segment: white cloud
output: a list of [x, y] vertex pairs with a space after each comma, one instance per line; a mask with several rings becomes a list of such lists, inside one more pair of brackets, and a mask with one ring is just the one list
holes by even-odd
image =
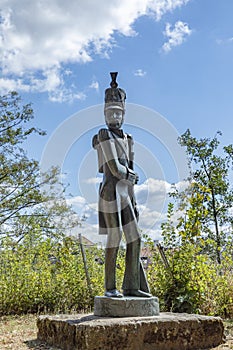
[[167, 195], [171, 189], [171, 185], [165, 181], [163, 180], [159, 180], [151, 178], [150, 178], [140, 185], [135, 186], [135, 193], [137, 197], [138, 203], [141, 205], [146, 205], [147, 208], [155, 209], [156, 208], [161, 208], [161, 207], [166, 199]]
[[[160, 239], [161, 228], [161, 224], [166, 218], [167, 205], [169, 200], [170, 200], [168, 194], [172, 189], [172, 185], [165, 181], [151, 178], [149, 178], [144, 183], [135, 186], [135, 194], [140, 214], [139, 222], [139, 226], [143, 233], [150, 235], [154, 239]], [[98, 235], [98, 202], [91, 203], [87, 203], [87, 200], [81, 196], [77, 196], [67, 200], [68, 204], [73, 206], [79, 217], [85, 216], [86, 220], [82, 224], [83, 235], [96, 243], [100, 241], [103, 238]], [[184, 189], [187, 184], [186, 182], [180, 182], [176, 184], [176, 188], [180, 190]], [[90, 185], [97, 181], [95, 177], [88, 182]], [[176, 213], [174, 220], [180, 215], [180, 213]], [[80, 228], [78, 228], [79, 234], [80, 232]]]
[[233, 43], [233, 37], [228, 37], [230, 38], [220, 39], [216, 39], [216, 43], [220, 45], [222, 44], [226, 44]]
[[177, 190], [180, 192], [184, 191], [185, 190], [190, 186], [190, 182], [186, 180], [182, 181], [181, 181], [175, 185]]
[[[131, 0], [127, 1], [121, 0], [105, 0], [99, 1], [71, 0], [67, 2], [56, 0], [49, 1], [45, 0], [36, 1], [20, 0], [3, 0], [1, 4], [0, 23], [0, 61], [2, 77], [0, 83], [0, 92], [13, 88], [24, 91], [48, 92], [51, 100], [60, 101], [84, 98], [84, 93], [74, 94], [75, 88], [67, 90], [64, 79], [67, 75], [66, 63], [83, 63], [90, 62], [96, 54], [107, 56], [108, 51], [114, 44], [114, 34], [118, 32], [126, 36], [136, 35], [132, 26], [137, 18], [144, 15], [154, 16], [158, 21], [163, 14], [189, 2], [191, 0]], [[92, 87], [97, 89], [97, 82]]]
[[171, 189], [171, 184], [163, 180], [149, 178], [143, 183], [135, 187], [135, 193], [137, 201], [140, 214], [139, 225], [143, 232], [150, 235], [154, 240], [159, 238], [160, 229], [162, 221], [164, 220], [166, 216], [165, 214], [167, 207], [168, 198], [168, 194]]
[[77, 211], [78, 216], [81, 217], [85, 216], [86, 220], [89, 224], [96, 224], [97, 222], [97, 215], [98, 207], [97, 202], [95, 203], [88, 203], [86, 199], [84, 197], [80, 196], [76, 196], [68, 199], [66, 199], [68, 205], [71, 205], [75, 211], [76, 213]]
[[167, 23], [166, 26], [166, 30], [165, 28], [164, 34], [168, 39], [168, 41], [163, 44], [162, 49], [164, 52], [168, 53], [173, 47], [181, 45], [184, 41], [185, 41], [186, 37], [191, 35], [192, 31], [189, 27], [188, 24], [181, 21], [177, 21], [175, 24], [173, 29], [171, 29], [171, 24]]
[[135, 71], [134, 74], [136, 76], [142, 77], [146, 75], [146, 72], [141, 69], [139, 69]]
[[[76, 89], [73, 85], [66, 89], [65, 83], [62, 77], [62, 72], [56, 67], [52, 67], [43, 71], [40, 75], [36, 75], [29, 71], [26, 75], [22, 74], [19, 78], [16, 74], [13, 78], [8, 78], [8, 75], [3, 76], [0, 80], [0, 93], [4, 94], [10, 91], [35, 92], [47, 92], [51, 101], [56, 102], [62, 102], [66, 101], [68, 102], [76, 100], [83, 100], [86, 98], [86, 94], [83, 92], [76, 92]], [[67, 76], [67, 71], [63, 73]]]
[[94, 89], [94, 90], [99, 91], [99, 83], [95, 80], [93, 80], [89, 87], [89, 88]]
[[175, 8], [180, 7], [187, 4], [190, 0], [160, 0], [156, 1], [150, 0], [152, 1], [148, 1], [148, 10], [152, 12], [153, 15], [155, 15], [157, 20], [160, 20], [163, 15], [167, 12], [173, 11]]
[[102, 181], [102, 178], [100, 177], [95, 177], [91, 178], [84, 180], [85, 183], [90, 184], [95, 184], [93, 185], [98, 184]]
[[98, 232], [98, 224], [90, 224], [86, 222], [83, 222], [81, 227], [77, 227], [69, 231], [69, 235], [73, 236], [77, 238], [78, 238], [80, 233], [82, 234], [82, 236], [86, 238], [95, 244], [102, 245], [104, 248], [106, 245], [106, 235], [100, 235]]

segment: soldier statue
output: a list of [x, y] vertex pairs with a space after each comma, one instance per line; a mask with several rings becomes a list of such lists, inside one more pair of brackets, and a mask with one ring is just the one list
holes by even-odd
[[[124, 121], [126, 92], [123, 89], [119, 88], [116, 79], [118, 72], [110, 73], [112, 80], [110, 84], [111, 87], [105, 90], [105, 101], [104, 112], [107, 128], [103, 128], [99, 130], [98, 134], [93, 137], [93, 146], [98, 155], [98, 171], [103, 174], [103, 179], [100, 185], [99, 192], [99, 228], [100, 234], [107, 234], [107, 240], [105, 252], [105, 296], [120, 298], [124, 296], [145, 297], [151, 297], [150, 291], [140, 259], [141, 239], [138, 224], [138, 212], [134, 192], [134, 186], [138, 181], [138, 176], [134, 170], [133, 160], [134, 156], [133, 147], [133, 140], [131, 135], [124, 133], [121, 127]], [[116, 258], [123, 233], [125, 237], [126, 243], [125, 274], [122, 287], [123, 295], [116, 287]]]

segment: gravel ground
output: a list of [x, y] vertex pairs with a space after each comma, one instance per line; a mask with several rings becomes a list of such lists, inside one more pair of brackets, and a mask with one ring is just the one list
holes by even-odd
[[[25, 315], [23, 316], [8, 316], [0, 317], [0, 349], [3, 350], [7, 349], [22, 350], [34, 349], [35, 350], [60, 350], [60, 349], [46, 345], [45, 343], [41, 342], [36, 339], [37, 335], [36, 320], [38, 316], [32, 315]], [[226, 343], [219, 346], [210, 350], [233, 350], [233, 321], [225, 321], [225, 327]]]

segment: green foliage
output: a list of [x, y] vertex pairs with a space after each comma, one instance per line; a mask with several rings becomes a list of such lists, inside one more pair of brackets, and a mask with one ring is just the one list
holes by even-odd
[[186, 147], [190, 163], [194, 168], [190, 171], [189, 183], [186, 189], [180, 192], [174, 187], [171, 193], [174, 203], [168, 204], [167, 219], [162, 225], [162, 235], [163, 239], [157, 250], [150, 241], [152, 255], [148, 273], [149, 280], [153, 294], [159, 296], [161, 309], [167, 311], [184, 312], [196, 312], [206, 314], [233, 317], [233, 275], [232, 216], [231, 212], [233, 200], [229, 177], [229, 172], [231, 168], [233, 151], [231, 145], [224, 148], [225, 155], [220, 156], [215, 154], [219, 143], [216, 137], [212, 140], [208, 139], [198, 140], [192, 137], [189, 130], [180, 138], [180, 143]]
[[85, 249], [87, 260], [88, 270], [90, 275], [92, 294], [88, 293], [87, 283], [79, 242], [73, 239], [67, 238], [61, 243], [54, 243], [51, 239], [47, 239], [32, 246], [30, 241], [24, 240], [24, 244], [18, 244], [13, 250], [11, 246], [5, 245], [0, 257], [0, 314], [21, 313], [30, 312], [47, 311], [51, 312], [55, 311], [60, 312], [89, 310], [93, 304], [93, 295], [103, 294], [104, 280], [103, 264], [99, 264], [96, 260], [97, 256], [103, 258], [103, 251], [94, 247], [90, 247]]
[[1, 113], [0, 120], [0, 146], [5, 148], [3, 150], [9, 154], [13, 154], [15, 155], [18, 150], [22, 151], [19, 146], [28, 136], [34, 132], [44, 136], [45, 132], [33, 127], [28, 128], [24, 127], [33, 119], [33, 110], [31, 104], [21, 105], [21, 100], [16, 92], [11, 92], [6, 95], [0, 97], [0, 109]]
[[233, 317], [233, 279], [232, 270], [233, 258], [227, 252], [223, 254], [221, 267], [210, 259], [207, 254], [200, 253], [200, 248], [192, 243], [184, 243], [174, 249], [165, 249], [165, 254], [169, 267], [166, 267], [158, 250], [154, 247], [152, 252], [151, 263], [148, 268], [147, 274], [152, 293], [159, 297], [161, 311], [178, 312], [198, 313], [210, 315], [219, 315], [225, 317]]
[[[0, 97], [0, 215], [0, 314], [46, 311], [88, 310], [93, 306], [93, 295], [103, 294], [104, 282], [103, 265], [96, 261], [104, 261], [104, 251], [91, 246], [85, 250], [87, 263], [91, 283], [87, 285], [86, 276], [79, 241], [65, 237], [70, 229], [80, 224], [78, 217], [66, 203], [64, 186], [58, 180], [59, 170], [54, 168], [45, 174], [41, 174], [38, 161], [29, 159], [23, 147], [23, 143], [33, 132], [42, 135], [46, 134], [32, 126], [33, 116], [33, 111], [30, 104], [23, 105], [16, 91]], [[121, 249], [118, 259], [118, 283], [120, 284], [123, 278], [124, 264], [124, 255]]]
[[221, 263], [221, 252], [225, 246], [228, 230], [232, 228], [233, 220], [232, 215], [230, 210], [233, 204], [233, 192], [230, 183], [230, 171], [232, 167], [233, 155], [233, 149], [232, 145], [223, 147], [222, 153], [219, 149], [220, 142], [217, 136], [222, 134], [219, 131], [213, 139], [205, 138], [197, 139], [191, 135], [190, 130], [187, 130], [179, 139], [180, 144], [186, 148], [187, 153], [190, 166], [190, 185], [187, 190], [174, 196], [181, 201], [180, 209], [184, 211], [185, 215], [184, 220], [180, 219], [180, 226], [182, 226], [186, 235], [195, 237], [200, 236], [205, 237], [209, 251], [216, 259], [219, 264]]
[[33, 111], [30, 104], [22, 105], [21, 100], [15, 91], [5, 96], [0, 97], [0, 242], [6, 238], [11, 238], [12, 243], [22, 241], [28, 234], [33, 240], [35, 236], [61, 237], [64, 231], [77, 225], [79, 221], [72, 211], [67, 205], [64, 196], [64, 186], [58, 182], [58, 169], [54, 168], [45, 174], [40, 174], [39, 162], [33, 159], [29, 159], [26, 153], [22, 147], [23, 142], [33, 133], [44, 135], [44, 132], [31, 126], [33, 118]]

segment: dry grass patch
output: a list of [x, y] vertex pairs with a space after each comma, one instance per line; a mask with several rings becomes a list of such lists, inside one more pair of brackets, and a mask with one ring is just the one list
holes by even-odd
[[36, 323], [37, 315], [24, 315], [22, 316], [8, 316], [0, 317], [0, 349], [3, 350], [7, 349], [22, 350], [34, 349], [35, 350], [60, 350], [57, 348], [49, 346], [42, 342], [37, 340], [37, 330]]

